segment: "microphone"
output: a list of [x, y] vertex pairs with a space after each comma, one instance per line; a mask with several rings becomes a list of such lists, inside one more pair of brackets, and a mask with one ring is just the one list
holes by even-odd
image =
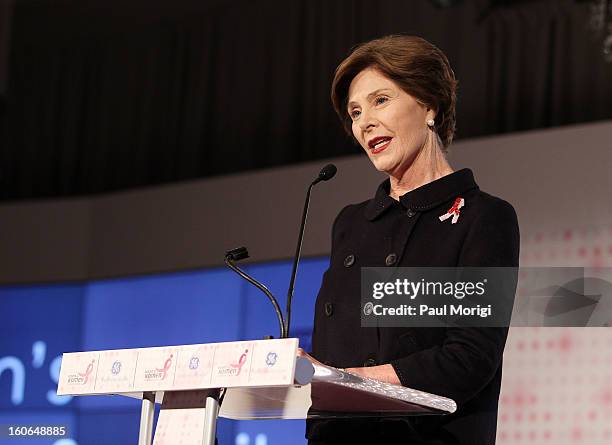
[[318, 178], [313, 181], [312, 185], [316, 185], [318, 182], [323, 181], [327, 181], [333, 178], [337, 172], [337, 167], [333, 164], [329, 164], [324, 167], [323, 167], [319, 173]]
[[292, 298], [294, 293], [294, 288], [301, 251], [302, 244], [309, 205], [311, 192], [313, 186], [322, 181], [327, 181], [333, 178], [337, 172], [337, 167], [333, 164], [329, 164], [324, 167], [320, 171], [317, 178], [312, 182], [308, 188], [305, 201], [300, 228], [291, 277], [287, 295], [287, 301], [285, 323], [284, 334], [286, 336], [281, 338], [288, 338], [290, 329], [291, 309]]
[[280, 338], [287, 338], [285, 331], [285, 327], [281, 310], [279, 305], [276, 299], [267, 287], [252, 277], [234, 264], [235, 261], [239, 261], [243, 259], [249, 258], [247, 247], [239, 247], [226, 252], [225, 257], [225, 264], [232, 270], [262, 291], [268, 298], [274, 307], [280, 327]]

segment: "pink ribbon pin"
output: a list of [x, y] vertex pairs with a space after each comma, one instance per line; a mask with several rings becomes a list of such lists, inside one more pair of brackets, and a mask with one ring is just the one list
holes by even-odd
[[451, 223], [454, 224], [456, 223], [460, 215], [460, 210], [464, 205], [464, 199], [460, 197], [456, 198], [452, 207], [444, 214], [438, 217], [440, 221], [444, 221], [452, 216], [452, 220]]

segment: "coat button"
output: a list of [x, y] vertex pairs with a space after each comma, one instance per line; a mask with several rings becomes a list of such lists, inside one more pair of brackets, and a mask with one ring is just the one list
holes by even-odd
[[329, 317], [333, 314], [333, 304], [328, 302], [329, 303], [325, 303], [325, 315]]
[[349, 267], [350, 267], [354, 264], [355, 260], [355, 256], [353, 254], [349, 254], [344, 260], [344, 266], [348, 268]]
[[367, 367], [376, 366], [377, 364], [376, 360], [372, 358], [368, 358], [363, 364], [364, 367]]
[[413, 209], [409, 208], [406, 212], [407, 217], [412, 218], [416, 213]]
[[397, 256], [395, 253], [391, 253], [386, 257], [385, 262], [386, 266], [393, 266], [397, 261]]

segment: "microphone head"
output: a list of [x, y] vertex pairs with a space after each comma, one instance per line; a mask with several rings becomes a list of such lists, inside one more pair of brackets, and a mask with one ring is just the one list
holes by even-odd
[[226, 259], [228, 259], [232, 261], [239, 261], [243, 259], [249, 258], [249, 256], [248, 251], [246, 247], [240, 247], [227, 251], [225, 255]]
[[320, 181], [327, 181], [333, 178], [337, 172], [337, 167], [333, 164], [329, 164], [324, 167], [320, 171], [317, 179]]

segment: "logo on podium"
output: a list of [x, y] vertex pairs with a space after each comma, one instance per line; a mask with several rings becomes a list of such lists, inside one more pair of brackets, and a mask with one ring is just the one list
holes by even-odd
[[162, 368], [157, 368], [153, 369], [145, 370], [145, 380], [149, 381], [154, 380], [165, 380], [168, 372], [171, 367], [172, 363], [173, 354], [169, 354], [171, 355], [166, 359]]
[[249, 350], [246, 348], [239, 358], [237, 362], [228, 364], [230, 366], [223, 366], [218, 369], [218, 374], [225, 376], [239, 376], [241, 372], [243, 366], [246, 362]]
[[69, 375], [67, 382], [70, 384], [81, 384], [86, 385], [88, 382], [91, 375], [93, 371], [95, 360], [92, 360], [87, 367], [83, 373], [77, 372], [79, 373]]
[[269, 367], [271, 367], [275, 365], [277, 361], [278, 355], [274, 352], [270, 352], [267, 354], [266, 361], [266, 365]]
[[194, 370], [198, 369], [200, 362], [199, 357], [195, 356], [194, 356], [190, 358], [189, 366], [188, 364], [189, 369]]
[[116, 361], [112, 364], [111, 373], [114, 375], [118, 375], [121, 371], [121, 367], [122, 365], [120, 361]]

